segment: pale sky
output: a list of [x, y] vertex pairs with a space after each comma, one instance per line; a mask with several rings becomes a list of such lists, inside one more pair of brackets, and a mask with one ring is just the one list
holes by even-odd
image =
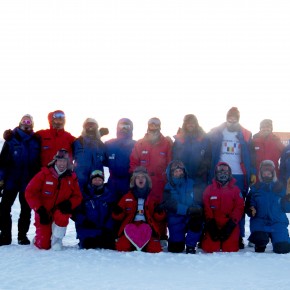
[[201, 126], [207, 131], [225, 121], [226, 113], [230, 107], [237, 106], [241, 113], [240, 123], [254, 133], [258, 132], [260, 120], [270, 117], [274, 123], [274, 131], [290, 131], [289, 114], [290, 72], [290, 0], [274, 0], [227, 0], [175, 0], [129, 0], [115, 1], [77, 0], [0, 0], [0, 93], [1, 99], [0, 138], [4, 129], [16, 127], [22, 115], [29, 113], [35, 118], [35, 130], [48, 128], [47, 114], [57, 109], [65, 110], [67, 118], [66, 129], [76, 136], [80, 136], [83, 121], [88, 117], [96, 118], [100, 126], [108, 127], [111, 133], [108, 137], [114, 137], [117, 120], [123, 117], [131, 118], [134, 124], [134, 138], [138, 139], [144, 136], [149, 118], [156, 116], [161, 119], [163, 135], [173, 136], [181, 125], [184, 114], [192, 113], [196, 115]]

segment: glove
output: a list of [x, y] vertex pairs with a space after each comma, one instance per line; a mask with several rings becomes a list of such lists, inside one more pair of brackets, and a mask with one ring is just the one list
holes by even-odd
[[82, 224], [83, 226], [84, 227], [90, 229], [95, 229], [96, 227], [95, 223], [87, 219], [85, 219]]
[[50, 224], [51, 220], [51, 218], [49, 214], [44, 206], [40, 206], [38, 210], [36, 211], [38, 214], [40, 218], [40, 222], [42, 225], [46, 225]]
[[203, 209], [198, 206], [190, 206], [187, 210], [187, 215], [189, 215], [193, 217], [198, 217], [202, 216], [203, 211], [201, 210]]
[[250, 179], [250, 185], [252, 185], [256, 183], [256, 175], [255, 174], [251, 174]]
[[115, 204], [112, 209], [112, 212], [116, 214], [120, 214], [124, 211], [123, 210], [118, 204]]
[[107, 128], [100, 128], [99, 131], [99, 133], [101, 137], [109, 134], [109, 129]]
[[5, 130], [3, 134], [3, 139], [6, 141], [8, 141], [12, 139], [13, 135], [13, 131], [10, 129], [6, 130]]
[[232, 233], [234, 229], [236, 226], [236, 224], [230, 219], [220, 231], [220, 240], [223, 241], [227, 240]]
[[215, 219], [210, 219], [206, 224], [206, 229], [208, 232], [210, 236], [213, 241], [218, 241], [220, 238], [220, 231], [217, 226]]
[[167, 211], [175, 213], [177, 212], [177, 201], [173, 199], [169, 199], [171, 200], [166, 201], [164, 206]]
[[64, 201], [58, 204], [57, 206], [60, 211], [64, 214], [71, 214], [72, 212], [72, 205], [70, 201], [71, 200], [64, 200]]
[[164, 206], [161, 202], [161, 204], [157, 204], [154, 209], [154, 212], [158, 213], [162, 213], [164, 210]]

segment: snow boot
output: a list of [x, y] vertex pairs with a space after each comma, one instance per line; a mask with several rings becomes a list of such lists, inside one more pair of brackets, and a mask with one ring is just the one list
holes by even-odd
[[21, 245], [29, 245], [30, 244], [30, 240], [28, 239], [26, 235], [22, 236], [18, 236], [18, 244]]
[[186, 254], [196, 254], [196, 251], [195, 247], [187, 246], [186, 247]]
[[65, 235], [66, 231], [66, 227], [61, 227], [57, 225], [53, 222], [52, 225], [52, 230], [51, 245], [51, 249], [57, 251], [62, 250], [62, 240]]

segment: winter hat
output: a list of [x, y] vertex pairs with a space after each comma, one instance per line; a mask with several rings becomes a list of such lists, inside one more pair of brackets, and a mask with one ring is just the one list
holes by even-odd
[[227, 113], [227, 114], [226, 118], [228, 119], [230, 117], [234, 117], [238, 119], [239, 121], [240, 117], [240, 113], [237, 107], [232, 107]]
[[155, 117], [151, 118], [148, 120], [148, 127], [149, 129], [149, 125], [152, 124], [153, 124], [160, 129], [161, 129], [161, 122], [159, 118]]
[[265, 119], [261, 121], [260, 124], [260, 129], [263, 127], [271, 127], [272, 130], [273, 128], [272, 120], [270, 119]]
[[138, 168], [137, 166], [133, 172], [132, 176], [130, 180], [130, 188], [134, 188], [135, 184], [135, 180], [137, 176], [137, 175], [142, 174], [145, 176], [147, 182], [147, 186], [151, 189], [152, 187], [152, 183], [151, 178], [150, 178], [146, 168], [142, 166], [138, 166]]
[[23, 125], [26, 126], [31, 126], [33, 129], [34, 123], [33, 118], [30, 114], [26, 114], [23, 116], [22, 117], [19, 123], [19, 126]]
[[58, 150], [56, 154], [53, 158], [53, 160], [48, 163], [48, 167], [49, 167], [55, 164], [56, 160], [61, 159], [67, 159], [68, 161], [68, 168], [69, 170], [71, 166], [70, 161], [70, 157], [68, 151], [66, 149], [62, 148], [63, 149]]
[[90, 176], [90, 182], [92, 182], [92, 178], [93, 179], [97, 177], [100, 177], [104, 182], [104, 178], [105, 179], [103, 171], [99, 170], [96, 170], [92, 171], [92, 172]]
[[117, 138], [126, 137], [124, 136], [132, 137], [133, 133], [133, 123], [130, 119], [126, 118], [123, 118], [119, 120], [117, 124]]
[[[277, 177], [275, 169], [275, 165], [273, 161], [271, 160], [263, 160], [260, 165], [259, 176], [259, 180], [262, 181], [271, 181], [275, 182], [277, 181]], [[264, 180], [266, 179], [262, 177], [262, 173], [265, 171], [270, 171], [272, 173], [272, 177], [271, 180]]]
[[99, 126], [97, 122], [94, 118], [88, 118], [84, 121], [83, 125], [83, 129], [81, 135], [84, 136], [85, 136], [89, 133], [85, 130], [87, 129], [86, 126], [87, 123], [92, 123], [96, 124], [96, 126], [93, 131], [92, 133], [99, 138], [100, 138], [99, 132], [98, 130]]
[[223, 185], [224, 185], [229, 181], [232, 179], [232, 173], [231, 168], [229, 164], [225, 162], [220, 162], [216, 165], [215, 170], [215, 179], [220, 183]]
[[58, 110], [51, 112], [48, 114], [48, 118], [49, 124], [52, 124], [53, 119], [60, 118], [66, 119], [65, 118], [65, 113], [61, 110]]
[[185, 132], [186, 130], [186, 124], [189, 123], [193, 122], [196, 126], [197, 127], [199, 127], [199, 124], [197, 119], [195, 115], [193, 114], [188, 114], [184, 116], [182, 128]]
[[173, 174], [176, 169], [182, 169], [185, 175], [185, 167], [182, 161], [180, 160], [175, 160], [171, 162], [170, 167], [170, 171], [171, 175]]

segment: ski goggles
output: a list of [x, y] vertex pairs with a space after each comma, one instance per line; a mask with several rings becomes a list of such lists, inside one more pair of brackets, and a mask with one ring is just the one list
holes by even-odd
[[53, 120], [54, 119], [60, 118], [65, 119], [65, 114], [63, 112], [59, 111], [55, 112], [54, 111], [52, 118], [53, 116]]
[[229, 168], [230, 167], [224, 164], [220, 164], [222, 165], [218, 165], [216, 169], [218, 170], [216, 171], [230, 171]]
[[30, 126], [32, 125], [32, 121], [28, 119], [24, 119], [22, 120], [21, 121], [22, 126], [23, 125], [27, 125]]
[[117, 126], [121, 129], [127, 129], [127, 130], [131, 129], [131, 125], [129, 124], [122, 123]]

